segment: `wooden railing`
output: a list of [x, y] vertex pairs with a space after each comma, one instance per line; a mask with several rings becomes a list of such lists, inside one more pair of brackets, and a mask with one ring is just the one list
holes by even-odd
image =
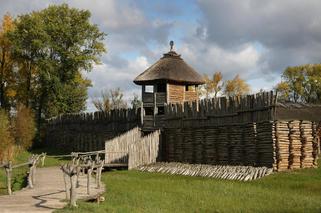
[[[99, 155], [96, 155], [96, 159], [92, 160], [91, 156], [84, 153], [82, 155], [74, 156], [71, 162], [68, 163], [61, 166], [61, 169], [63, 173], [66, 192], [66, 198], [69, 202], [71, 206], [77, 206], [76, 201], [77, 203], [77, 193], [76, 188], [80, 187], [79, 186], [79, 177], [86, 175], [87, 177], [87, 199], [96, 198], [99, 203], [101, 194], [91, 195], [91, 181], [90, 181], [93, 171], [96, 175], [95, 180], [96, 180], [97, 188], [100, 189], [102, 184], [101, 183], [101, 175], [104, 165], [104, 160], [100, 159]], [[101, 153], [99, 150], [97, 153]], [[94, 154], [93, 152], [89, 154]]]
[[11, 185], [12, 180], [12, 176], [13, 170], [18, 168], [28, 166], [29, 168], [27, 180], [28, 182], [28, 188], [33, 188], [35, 184], [36, 180], [36, 168], [39, 162], [41, 162], [41, 166], [44, 166], [46, 155], [46, 153], [43, 153], [39, 155], [32, 155], [27, 162], [22, 163], [14, 165], [13, 165], [11, 161], [5, 162], [6, 163], [3, 162], [0, 166], [0, 168], [4, 168], [5, 170], [6, 177], [7, 181], [7, 191], [9, 195], [12, 195], [12, 183]]

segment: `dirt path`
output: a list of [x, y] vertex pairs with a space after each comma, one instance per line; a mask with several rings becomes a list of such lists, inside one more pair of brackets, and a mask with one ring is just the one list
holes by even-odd
[[[4, 195], [6, 196], [0, 196], [0, 213], [15, 212], [19, 213], [26, 212], [51, 212], [57, 209], [62, 208], [67, 204], [61, 200], [65, 200], [65, 191], [63, 178], [62, 171], [57, 167], [49, 167], [47, 168], [41, 168], [37, 169], [36, 181], [34, 189], [24, 189], [20, 191], [14, 192], [12, 196]], [[86, 194], [86, 177], [82, 176], [80, 179], [80, 187], [76, 189], [78, 197], [85, 196]], [[98, 191], [95, 186], [94, 180], [92, 177], [92, 185], [91, 194], [97, 193]]]

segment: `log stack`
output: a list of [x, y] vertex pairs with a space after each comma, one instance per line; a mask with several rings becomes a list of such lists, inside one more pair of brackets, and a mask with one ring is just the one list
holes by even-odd
[[302, 147], [301, 143], [300, 124], [302, 122], [298, 121], [290, 121], [288, 125], [289, 127], [289, 169], [299, 169], [301, 166], [301, 147]]
[[313, 128], [312, 122], [308, 121], [302, 121], [300, 126], [301, 134], [301, 138], [302, 146], [301, 150], [302, 154], [301, 159], [301, 168], [308, 168], [313, 167], [314, 160], [313, 151], [313, 142], [314, 138], [313, 131], [312, 126]]
[[277, 165], [277, 170], [279, 171], [283, 171], [288, 169], [289, 165], [289, 129], [288, 122], [282, 121], [277, 121], [275, 125], [276, 139], [276, 148], [275, 153], [276, 151]]
[[319, 128], [319, 133], [318, 130], [318, 126], [314, 121], [312, 124], [313, 136], [314, 140], [313, 138], [313, 150], [314, 166], [317, 166], [318, 155], [320, 154], [320, 141], [319, 141], [321, 137], [321, 128]]
[[271, 174], [273, 172], [272, 168], [262, 167], [241, 166], [219, 165], [190, 164], [185, 164], [173, 162], [169, 163], [163, 163], [157, 163], [138, 167], [137, 170], [147, 172], [157, 172], [170, 174], [190, 176], [195, 176], [215, 178], [230, 180], [247, 181], [258, 179]]

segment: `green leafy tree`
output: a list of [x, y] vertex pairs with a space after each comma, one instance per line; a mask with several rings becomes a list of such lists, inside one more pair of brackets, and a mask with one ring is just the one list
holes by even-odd
[[321, 64], [308, 64], [306, 65], [297, 66], [293, 67], [289, 67], [284, 70], [282, 77], [282, 82], [277, 85], [276, 88], [277, 91], [281, 91], [281, 95], [279, 96], [279, 100], [284, 100], [284, 96], [282, 94], [286, 94], [286, 100], [295, 102], [314, 103], [321, 103]]
[[9, 34], [14, 48], [14, 55], [16, 60], [20, 62], [20, 84], [18, 94], [20, 101], [27, 107], [31, 106], [36, 113], [38, 128], [39, 130], [42, 119], [68, 112], [75, 112], [83, 110], [87, 95], [86, 89], [91, 84], [79, 80], [82, 71], [90, 71], [94, 64], [100, 63], [99, 57], [105, 50], [103, 43], [105, 34], [98, 29], [98, 27], [90, 22], [90, 12], [86, 10], [82, 10], [71, 8], [66, 4], [60, 5], [53, 5], [43, 10], [19, 16], [15, 22], [15, 30]]

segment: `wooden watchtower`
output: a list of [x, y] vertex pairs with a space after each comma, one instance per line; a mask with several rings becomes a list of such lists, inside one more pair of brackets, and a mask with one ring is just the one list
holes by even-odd
[[162, 58], [142, 73], [135, 78], [134, 83], [142, 86], [142, 101], [143, 105], [142, 110], [142, 128], [144, 132], [159, 129], [163, 126], [164, 110], [164, 105], [168, 103], [181, 103], [194, 101], [198, 99], [197, 86], [204, 83], [204, 79], [190, 66], [182, 59], [180, 55], [173, 51], [173, 46], [174, 44], [171, 40], [170, 45], [170, 52], [163, 54]]

